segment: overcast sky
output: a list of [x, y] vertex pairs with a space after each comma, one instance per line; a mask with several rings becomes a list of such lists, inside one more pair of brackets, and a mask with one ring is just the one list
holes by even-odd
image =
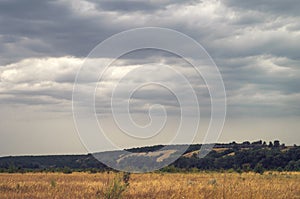
[[[218, 142], [266, 140], [267, 141], [278, 139], [287, 144], [300, 144], [300, 44], [300, 2], [296, 0], [280, 0], [240, 1], [234, 0], [210, 1], [202, 0], [172, 1], [166, 0], [132, 1], [58, 0], [0, 0], [0, 7], [0, 139], [0, 155], [87, 153], [75, 129], [72, 113], [72, 90], [76, 74], [84, 60], [93, 48], [112, 35], [129, 29], [149, 26], [169, 28], [183, 33], [199, 42], [207, 51], [216, 63], [222, 75], [227, 95], [227, 114], [225, 126]], [[132, 84], [138, 87], [145, 80], [171, 81], [179, 93], [187, 90], [174, 75], [167, 72], [166, 68], [171, 67], [175, 68], [187, 77], [194, 89], [199, 101], [203, 124], [199, 133], [206, 128], [210, 112], [209, 94], [203, 80], [195, 75], [191, 66], [179, 57], [170, 53], [156, 50], [146, 50], [130, 53], [115, 61], [99, 86], [96, 93], [97, 113], [107, 132], [118, 131], [111, 121], [110, 94], [116, 78], [129, 74], [127, 83], [120, 82], [118, 99], [123, 100], [122, 91], [126, 91], [129, 79]], [[151, 85], [136, 92], [130, 105], [134, 120], [142, 125], [148, 122], [147, 111], [152, 104], [160, 104], [166, 107], [168, 119], [165, 131], [166, 135], [147, 142], [123, 142], [115, 139], [119, 146], [125, 147], [167, 143], [178, 123], [178, 103], [172, 93], [162, 87]], [[202, 135], [195, 142], [201, 142]]]

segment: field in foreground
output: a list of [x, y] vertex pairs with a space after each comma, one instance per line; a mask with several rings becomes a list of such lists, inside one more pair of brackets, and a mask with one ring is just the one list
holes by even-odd
[[[130, 174], [129, 185], [123, 193], [123, 198], [288, 198], [286, 199], [300, 198], [300, 172], [267, 172], [262, 175], [253, 173], [230, 173], [204, 172], [202, 173], [162, 173]], [[84, 173], [74, 173], [70, 174], [54, 173], [36, 173], [14, 174], [2, 173], [0, 176], [0, 199], [9, 198], [58, 198], [104, 198], [103, 191], [108, 190], [112, 183], [120, 174], [114, 173], [98, 173], [94, 174]]]

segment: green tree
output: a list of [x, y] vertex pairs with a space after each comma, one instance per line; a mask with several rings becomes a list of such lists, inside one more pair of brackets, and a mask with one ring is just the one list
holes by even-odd
[[254, 169], [254, 172], [261, 174], [265, 173], [264, 172], [264, 169], [261, 163], [257, 163]]
[[268, 146], [271, 147], [273, 147], [273, 143], [270, 141]]
[[249, 172], [251, 169], [251, 165], [248, 163], [246, 163], [242, 165], [242, 170], [245, 172]]
[[71, 174], [72, 172], [72, 170], [68, 167], [64, 167], [62, 171], [64, 174]]
[[278, 148], [279, 146], [280, 148], [280, 141], [276, 140], [274, 142], [274, 147]]

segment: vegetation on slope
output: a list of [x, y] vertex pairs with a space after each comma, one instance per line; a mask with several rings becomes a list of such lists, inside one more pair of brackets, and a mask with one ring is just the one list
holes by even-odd
[[[220, 144], [216, 144], [211, 152], [203, 158], [198, 158], [197, 153], [202, 145], [191, 145], [181, 157], [169, 166], [160, 170], [171, 172], [177, 171], [204, 170], [212, 170], [216, 171], [229, 170], [234, 170], [239, 172], [246, 171], [255, 171], [261, 174], [264, 170], [293, 171], [300, 171], [300, 146], [286, 146], [278, 141], [271, 142], [267, 144], [261, 141], [251, 142]], [[34, 156], [4, 157], [0, 158], [0, 172], [10, 172], [43, 171], [60, 171], [66, 173], [71, 173], [74, 171], [88, 171], [92, 172], [112, 170], [105, 165], [96, 160], [92, 154], [86, 155], [67, 155], [45, 156]], [[143, 163], [143, 166], [147, 165], [151, 166], [151, 163], [155, 162], [163, 165], [168, 158], [162, 159], [159, 152], [157, 156], [153, 156], [153, 151], [158, 150], [165, 146], [159, 145], [157, 146], [136, 148], [127, 150], [136, 153], [136, 155], [128, 156], [122, 159], [122, 152], [111, 152], [97, 153], [98, 156], [105, 155], [111, 159], [111, 161], [116, 161], [123, 166], [130, 165], [134, 162]], [[173, 146], [168, 146], [166, 152], [168, 152], [172, 149], [176, 149], [177, 144]], [[168, 154], [171, 156], [174, 154]]]

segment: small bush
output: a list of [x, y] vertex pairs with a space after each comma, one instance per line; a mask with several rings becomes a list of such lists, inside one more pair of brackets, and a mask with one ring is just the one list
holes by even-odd
[[50, 183], [51, 187], [54, 188], [56, 187], [56, 181], [55, 180], [51, 180]]
[[92, 168], [88, 171], [92, 174], [94, 174], [98, 172], [98, 170], [94, 168]]
[[169, 166], [167, 166], [161, 169], [162, 172], [173, 173], [179, 172], [182, 171], [178, 168], [177, 168], [173, 165]]
[[121, 199], [123, 194], [129, 186], [130, 174], [131, 173], [124, 173], [122, 177], [122, 179], [118, 174], [111, 182], [109, 181], [107, 182], [105, 187], [103, 187], [100, 191], [99, 189], [96, 193], [97, 198], [114, 199]]
[[246, 164], [242, 164], [242, 170], [243, 172], [247, 172], [251, 171], [251, 165], [248, 163], [244, 163]]
[[72, 170], [68, 167], [64, 167], [62, 171], [64, 174], [71, 174], [72, 172]]
[[211, 185], [216, 185], [217, 184], [217, 180], [216, 179], [212, 179], [208, 181], [208, 184]]
[[256, 165], [254, 169], [254, 172], [261, 174], [265, 173], [264, 172], [264, 169], [261, 163], [260, 163], [256, 164]]
[[131, 173], [127, 172], [123, 174], [123, 181], [127, 187], [128, 185], [129, 187], [130, 174]]

